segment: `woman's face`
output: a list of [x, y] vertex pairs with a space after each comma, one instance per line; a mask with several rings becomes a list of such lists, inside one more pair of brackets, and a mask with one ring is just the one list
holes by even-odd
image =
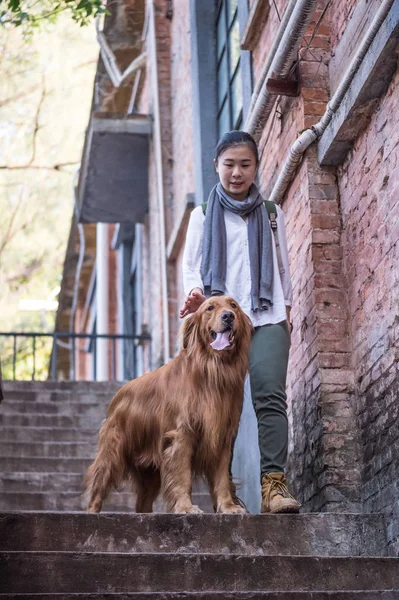
[[228, 148], [220, 155], [215, 163], [215, 167], [222, 185], [226, 192], [235, 200], [245, 200], [248, 195], [248, 191], [255, 178], [257, 167], [256, 159], [254, 153], [247, 144], [244, 143], [239, 145]]

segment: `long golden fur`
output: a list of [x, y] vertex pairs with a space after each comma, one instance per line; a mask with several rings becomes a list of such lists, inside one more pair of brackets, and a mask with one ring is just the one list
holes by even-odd
[[[154, 501], [161, 490], [169, 512], [190, 513], [201, 512], [191, 501], [192, 475], [205, 476], [208, 482], [213, 503], [218, 512], [227, 513], [246, 512], [234, 502], [232, 496], [233, 486], [228, 475], [232, 443], [237, 433], [242, 407], [244, 380], [248, 367], [248, 353], [252, 327], [248, 318], [232, 298], [223, 296], [209, 298], [183, 325], [182, 348], [178, 356], [168, 364], [123, 386], [113, 399], [107, 411], [107, 417], [100, 431], [97, 457], [87, 473], [88, 512], [98, 512], [111, 487], [130, 481], [137, 494], [136, 512], [151, 512]], [[211, 345], [217, 333], [227, 331], [231, 345], [223, 350], [216, 350]]]

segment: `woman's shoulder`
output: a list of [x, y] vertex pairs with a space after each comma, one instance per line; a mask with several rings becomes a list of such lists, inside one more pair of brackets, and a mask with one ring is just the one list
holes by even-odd
[[205, 218], [205, 217], [202, 205], [199, 205], [192, 209], [191, 214], [191, 219], [197, 222], [203, 222]]

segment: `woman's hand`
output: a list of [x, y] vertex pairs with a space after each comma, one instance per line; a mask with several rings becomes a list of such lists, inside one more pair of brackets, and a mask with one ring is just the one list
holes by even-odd
[[194, 288], [186, 299], [180, 311], [180, 318], [183, 318], [189, 314], [195, 313], [200, 306], [206, 299], [202, 292], [201, 288]]

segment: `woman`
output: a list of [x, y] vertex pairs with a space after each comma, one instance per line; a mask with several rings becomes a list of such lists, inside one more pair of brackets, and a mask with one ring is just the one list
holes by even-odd
[[288, 421], [285, 389], [290, 341], [290, 313], [292, 295], [283, 212], [276, 206], [277, 224], [278, 254], [268, 212], [254, 182], [259, 162], [256, 143], [248, 133], [234, 130], [224, 135], [217, 145], [214, 163], [220, 181], [211, 191], [207, 204], [195, 208], [190, 217], [183, 260], [183, 279], [186, 299], [180, 312], [181, 318], [196, 311], [207, 296], [222, 294], [233, 296], [252, 321], [254, 328], [249, 359], [251, 392], [258, 425], [261, 471], [262, 500], [261, 513], [298, 512], [300, 505], [288, 492], [284, 471], [286, 466], [288, 442]]

